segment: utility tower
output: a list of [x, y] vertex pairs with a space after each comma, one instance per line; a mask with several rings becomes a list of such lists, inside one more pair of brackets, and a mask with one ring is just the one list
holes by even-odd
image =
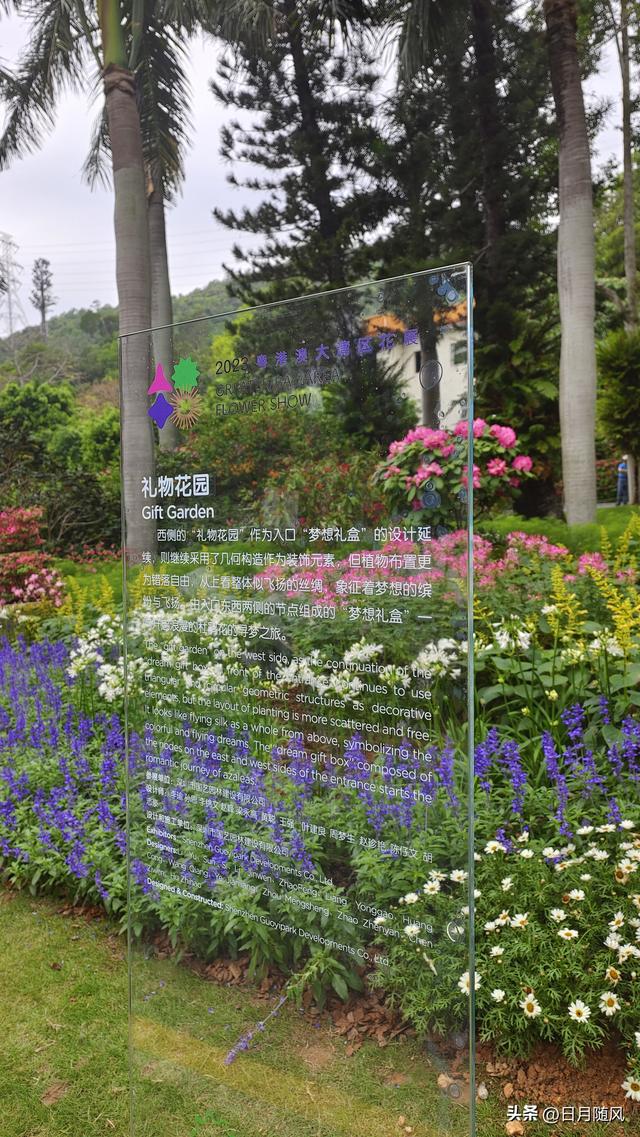
[[20, 299], [19, 292], [21, 280], [22, 266], [16, 261], [17, 245], [8, 233], [0, 232], [0, 326], [5, 335], [12, 336], [18, 321], [26, 325], [27, 321]]

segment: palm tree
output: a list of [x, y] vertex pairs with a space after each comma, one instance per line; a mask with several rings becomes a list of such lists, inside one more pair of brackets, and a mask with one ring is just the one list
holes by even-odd
[[[176, 28], [168, 27], [155, 12], [145, 12], [136, 61], [136, 77], [146, 175], [148, 214], [151, 288], [151, 319], [154, 365], [161, 364], [166, 375], [170, 374], [173, 362], [173, 315], [166, 236], [165, 208], [175, 197], [184, 177], [183, 156], [189, 133], [189, 86], [184, 67], [188, 40], [181, 26], [180, 12], [175, 13]], [[106, 111], [104, 107], [97, 120], [84, 171], [90, 185], [109, 179], [108, 161], [110, 145]], [[171, 419], [159, 432], [160, 450], [173, 450], [179, 443], [179, 432]]]
[[[6, 126], [0, 141], [0, 166], [36, 147], [44, 129], [53, 125], [59, 96], [67, 89], [87, 89], [88, 64], [92, 60], [102, 80], [111, 153], [120, 334], [128, 338], [122, 341], [122, 430], [125, 539], [128, 548], [140, 551], [154, 549], [155, 526], [142, 518], [142, 478], [154, 472], [154, 444], [146, 394], [148, 366], [146, 338], [130, 334], [151, 325], [149, 254], [145, 170], [134, 70], [135, 51], [127, 58], [120, 0], [95, 0], [94, 5], [77, 0], [5, 0], [5, 5], [31, 18], [29, 42], [14, 75], [3, 74], [1, 89], [7, 108]], [[139, 23], [141, 4], [136, 0], [133, 24]], [[132, 45], [137, 51], [141, 36], [132, 33]]]
[[594, 521], [596, 506], [595, 435], [596, 367], [594, 326], [595, 308], [595, 252], [590, 155], [577, 45], [577, 21], [575, 0], [543, 0], [549, 52], [551, 80], [559, 134], [559, 217], [557, 263], [561, 332], [560, 386], [560, 415], [565, 514], [569, 524]]

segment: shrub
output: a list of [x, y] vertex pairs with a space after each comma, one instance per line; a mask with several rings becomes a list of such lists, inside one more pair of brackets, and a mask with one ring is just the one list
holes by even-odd
[[[398, 514], [402, 515], [411, 509], [413, 521], [434, 524], [438, 536], [438, 526], [449, 525], [452, 517], [462, 526], [465, 520], [468, 482], [467, 455], [467, 423], [462, 421], [452, 429], [418, 426], [398, 441], [391, 443], [387, 457], [377, 470], [375, 480], [380, 486], [387, 501]], [[518, 454], [517, 437], [512, 428], [495, 423], [490, 426], [481, 418], [473, 422], [474, 464], [472, 475], [475, 512], [488, 513], [512, 501], [523, 480], [531, 474], [532, 462], [529, 456]]]
[[42, 511], [36, 508], [15, 508], [0, 511], [0, 555], [6, 553], [29, 549], [34, 549], [44, 544], [40, 533], [40, 526], [42, 518]]

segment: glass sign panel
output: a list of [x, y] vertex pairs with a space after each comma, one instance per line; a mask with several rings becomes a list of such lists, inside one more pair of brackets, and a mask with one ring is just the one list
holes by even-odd
[[134, 1135], [349, 1137], [461, 1135], [473, 1131], [473, 1086], [470, 815], [469, 592], [472, 304], [470, 267], [462, 265], [176, 325], [161, 337], [144, 331], [121, 340], [130, 893], [131, 1046]]

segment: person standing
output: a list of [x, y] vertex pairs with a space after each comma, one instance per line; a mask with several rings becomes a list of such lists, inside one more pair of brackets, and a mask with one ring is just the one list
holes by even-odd
[[622, 459], [618, 464], [617, 469], [617, 482], [616, 505], [624, 505], [628, 504], [628, 456], [623, 454]]

